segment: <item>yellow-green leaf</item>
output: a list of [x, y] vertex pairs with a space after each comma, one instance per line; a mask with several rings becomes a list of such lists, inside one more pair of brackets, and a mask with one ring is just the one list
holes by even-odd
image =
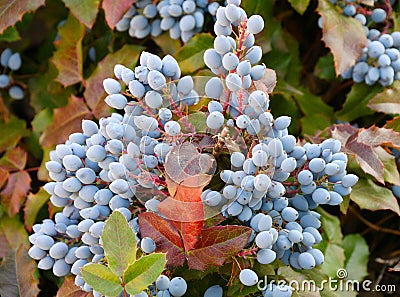
[[136, 239], [133, 231], [128, 224], [124, 216], [120, 212], [116, 211], [112, 213], [105, 226], [102, 235], [102, 240], [106, 258], [107, 258], [109, 266], [114, 273], [119, 276], [122, 276], [126, 268], [136, 260]]
[[50, 196], [42, 187], [36, 194], [30, 193], [28, 195], [27, 201], [24, 208], [24, 223], [26, 228], [30, 231], [31, 231], [32, 227], [35, 222], [37, 215], [42, 207], [45, 205], [48, 200], [49, 200]]
[[148, 287], [148, 286], [154, 282], [164, 269], [166, 264], [166, 255], [161, 253], [149, 254], [151, 255], [144, 256], [134, 263], [128, 267], [124, 274], [124, 278], [126, 289], [129, 294], [137, 294]]
[[115, 275], [109, 267], [99, 264], [90, 264], [85, 266], [81, 269], [83, 279], [95, 290], [106, 296], [115, 296], [119, 295], [122, 289], [121, 281], [117, 275]]
[[82, 23], [87, 27], [90, 28], [92, 27], [95, 21], [99, 6], [100, 0], [62, 0], [65, 4], [70, 10], [73, 15]]

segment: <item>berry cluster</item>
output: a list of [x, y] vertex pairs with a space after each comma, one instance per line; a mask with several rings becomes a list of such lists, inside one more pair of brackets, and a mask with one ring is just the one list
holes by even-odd
[[[375, 7], [370, 10], [364, 6], [354, 2], [331, 0], [333, 4], [339, 5], [342, 9], [344, 15], [351, 17], [360, 22], [366, 35], [368, 41], [366, 46], [363, 50], [361, 57], [357, 60], [356, 64], [340, 75], [345, 79], [351, 79], [357, 83], [363, 82], [368, 85], [373, 85], [377, 82], [383, 86], [390, 86], [396, 80], [400, 80], [400, 32], [395, 31], [391, 33], [388, 32], [390, 23], [390, 18], [391, 8], [386, 1], [375, 1]], [[322, 18], [320, 18], [320, 27], [322, 27]]]
[[188, 42], [195, 33], [201, 32], [205, 21], [205, 14], [208, 13], [214, 17], [219, 6], [219, 2], [210, 2], [207, 0], [161, 0], [158, 4], [154, 4], [151, 0], [140, 0], [135, 2], [129, 10], [117, 24], [116, 29], [122, 32], [127, 30], [130, 36], [135, 38], [142, 39], [150, 35], [154, 37], [158, 36], [164, 31], [169, 31], [169, 34], [172, 39], [180, 39], [184, 42]]
[[[0, 89], [4, 89], [8, 88], [8, 93], [10, 97], [16, 100], [22, 100], [24, 97], [24, 93], [23, 89], [19, 85], [15, 83], [11, 75], [13, 71], [18, 71], [21, 67], [22, 63], [20, 53], [12, 53], [11, 49], [5, 48], [1, 54], [0, 59], [0, 63], [3, 68], [3, 74], [0, 74]], [[9, 75], [4, 73], [9, 69]]]
[[[240, 0], [227, 0], [227, 6], [216, 9], [215, 39], [214, 48], [207, 50], [204, 55], [205, 64], [217, 75], [197, 85], [196, 78], [189, 76], [181, 77], [181, 70], [176, 60], [170, 54], [162, 58], [147, 52], [141, 53], [139, 65], [133, 70], [119, 64], [114, 67], [115, 78], [107, 78], [102, 82], [107, 95], [105, 102], [114, 109], [123, 110], [123, 114], [115, 113], [96, 122], [88, 120], [82, 121], [82, 132], [73, 133], [65, 143], [57, 145], [46, 165], [52, 180], [43, 187], [51, 194], [51, 202], [64, 210], [55, 215], [54, 221], [48, 219], [34, 226], [30, 240], [33, 245], [28, 254], [39, 261], [38, 268], [52, 270], [55, 276], [76, 275], [76, 284], [86, 291], [93, 290], [81, 277], [80, 268], [91, 262], [104, 262], [101, 236], [105, 221], [114, 210], [123, 214], [136, 234], [141, 250], [146, 254], [158, 250], [154, 238], [141, 236], [137, 219], [133, 214], [139, 210], [157, 212], [162, 198], [169, 195], [166, 179], [167, 158], [174, 147], [190, 142], [196, 152], [205, 152], [200, 144], [204, 138], [219, 140], [212, 145], [214, 155], [228, 155], [231, 165], [220, 173], [220, 179], [226, 184], [219, 190], [205, 189], [201, 196], [205, 208], [213, 209], [215, 213], [221, 212], [226, 218], [234, 217], [254, 230], [242, 255], [255, 254], [259, 263], [267, 265], [279, 258], [287, 265], [300, 269], [310, 269], [324, 262], [323, 253], [312, 246], [321, 242], [320, 216], [315, 210], [319, 204], [339, 205], [343, 195], [349, 194], [358, 177], [346, 173], [347, 157], [340, 150], [340, 141], [329, 139], [320, 144], [297, 145], [297, 139], [288, 133], [291, 117], [283, 116], [274, 119], [269, 110], [269, 97], [267, 93], [256, 88], [256, 84], [267, 74], [265, 65], [259, 65], [263, 50], [254, 44], [254, 36], [263, 30], [264, 22], [261, 16], [255, 15], [248, 17], [240, 6]], [[163, 275], [149, 289], [152, 296], [183, 296], [187, 289], [186, 281], [180, 277], [169, 278]], [[200, 106], [197, 110], [207, 110], [204, 131], [196, 131], [197, 126], [190, 122], [191, 107], [199, 102], [203, 94], [210, 99], [207, 107]], [[240, 272], [239, 279], [244, 286], [254, 286], [258, 281], [258, 275], [247, 267]], [[290, 297], [291, 288], [271, 286], [262, 293], [266, 296], [283, 292]], [[207, 288], [204, 296], [222, 296], [223, 288], [217, 285]], [[229, 141], [239, 143], [242, 138], [242, 145], [228, 146]]]

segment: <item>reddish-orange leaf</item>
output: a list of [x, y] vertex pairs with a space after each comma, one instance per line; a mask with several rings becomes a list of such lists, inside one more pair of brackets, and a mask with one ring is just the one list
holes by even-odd
[[65, 25], [59, 29], [60, 38], [56, 43], [56, 50], [52, 59], [52, 61], [59, 71], [56, 80], [66, 87], [72, 85], [81, 81], [83, 77], [82, 73], [83, 69], [82, 54], [82, 40], [85, 34], [85, 28], [74, 16], [70, 14]]
[[200, 239], [194, 250], [189, 251], [187, 254], [189, 268], [199, 270], [204, 270], [210, 266], [221, 266], [227, 259], [236, 254], [245, 246], [252, 232], [250, 227], [229, 225], [227, 226], [216, 226], [205, 229], [201, 232]]
[[157, 247], [157, 252], [163, 252], [167, 254], [167, 265], [178, 266], [182, 265], [185, 261], [185, 257], [183, 247], [183, 243], [181, 238], [175, 227], [168, 221], [164, 219], [156, 214], [151, 212], [145, 212], [138, 215], [141, 235], [144, 237], [148, 237], [152, 238], [155, 242]]
[[43, 0], [27, 0], [23, 1], [19, 0], [9, 0], [7, 1], [0, 1], [0, 35], [7, 28], [14, 25], [20, 20], [21, 20], [23, 15], [28, 12], [34, 11], [41, 6], [46, 2]]
[[80, 289], [79, 287], [75, 285], [74, 281], [75, 277], [73, 276], [69, 276], [64, 278], [64, 281], [57, 293], [56, 297], [88, 297], [93, 296], [92, 293], [85, 292]]
[[18, 171], [10, 174], [6, 187], [2, 190], [1, 194], [2, 198], [2, 203], [8, 213], [11, 217], [18, 213], [22, 205], [25, 200], [30, 188], [31, 179], [29, 175], [26, 171]]
[[82, 98], [71, 96], [68, 101], [67, 106], [59, 108], [54, 109], [54, 121], [52, 125], [48, 126], [39, 139], [42, 146], [50, 146], [56, 144], [65, 142], [65, 141], [71, 133], [77, 132], [81, 130], [81, 123], [83, 119], [87, 119], [92, 118], [92, 114], [85, 104]]
[[[7, 171], [18, 170], [23, 170], [26, 164], [27, 160], [27, 152], [21, 148], [17, 147], [13, 149], [6, 152], [4, 156], [0, 159], [0, 169], [9, 170]], [[0, 185], [1, 187], [1, 182]]]
[[0, 190], [8, 179], [9, 177], [9, 172], [10, 171], [6, 170], [0, 168]]
[[127, 11], [132, 5], [132, 4], [137, 1], [133, 0], [103, 0], [102, 5], [102, 7], [105, 13], [105, 17], [109, 27], [113, 29], [115, 26]]
[[97, 118], [109, 115], [109, 106], [104, 101], [106, 94], [103, 87], [103, 81], [105, 78], [113, 76], [113, 66], [118, 63], [124, 65], [127, 67], [134, 67], [137, 61], [140, 53], [143, 49], [141, 46], [133, 45], [126, 45], [116, 52], [108, 54], [104, 59], [97, 64], [97, 67], [88, 79], [84, 83], [86, 88], [84, 94], [87, 103]]

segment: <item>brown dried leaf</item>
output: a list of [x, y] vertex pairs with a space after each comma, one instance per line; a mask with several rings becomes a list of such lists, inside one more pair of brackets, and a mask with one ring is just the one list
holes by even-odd
[[342, 15], [329, 0], [319, 0], [319, 4], [317, 10], [323, 19], [323, 35], [322, 39], [332, 52], [334, 59], [335, 70], [338, 75], [344, 72], [354, 65], [357, 59], [362, 55], [362, 51], [367, 42], [367, 39], [360, 23], [356, 20]]
[[85, 28], [75, 17], [70, 14], [65, 25], [59, 29], [60, 38], [56, 43], [56, 50], [52, 59], [52, 61], [58, 69], [58, 75], [56, 79], [59, 82], [65, 87], [72, 85], [81, 81], [83, 77], [82, 72], [82, 41], [85, 34]]
[[86, 105], [82, 98], [71, 96], [68, 101], [68, 104], [64, 107], [54, 109], [54, 121], [52, 125], [48, 126], [41, 136], [39, 140], [42, 146], [50, 146], [56, 144], [65, 142], [65, 141], [71, 133], [79, 131], [81, 128], [81, 120], [86, 119], [92, 118], [92, 114]]
[[34, 11], [41, 6], [46, 2], [43, 0], [27, 0], [23, 1], [19, 0], [9, 0], [7, 1], [0, 1], [0, 34], [4, 32], [5, 29], [16, 24], [20, 20], [21, 20], [23, 15], [28, 12]]
[[2, 204], [9, 215], [11, 217], [18, 213], [20, 209], [26, 198], [28, 191], [29, 193], [30, 187], [31, 179], [27, 171], [18, 171], [10, 174], [6, 187], [0, 192], [2, 199]]
[[75, 285], [74, 281], [75, 277], [73, 276], [68, 276], [64, 278], [64, 281], [57, 293], [56, 297], [90, 297], [94, 295], [91, 293], [86, 292], [82, 291], [79, 287]]

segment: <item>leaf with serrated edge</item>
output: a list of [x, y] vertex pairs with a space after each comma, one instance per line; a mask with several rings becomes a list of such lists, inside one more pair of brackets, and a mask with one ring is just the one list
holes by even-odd
[[246, 244], [251, 234], [251, 227], [229, 225], [227, 226], [215, 226], [202, 230], [199, 241], [195, 247], [195, 249], [187, 252], [188, 264], [191, 269], [203, 270], [210, 266], [220, 266], [230, 257], [241, 251]]
[[139, 227], [142, 237], [150, 237], [155, 241], [157, 249], [155, 250], [158, 252], [162, 252], [167, 253], [167, 265], [178, 266], [182, 265], [185, 261], [185, 257], [183, 247], [183, 243], [181, 238], [179, 234], [173, 225], [168, 221], [162, 218], [156, 214], [151, 212], [144, 212], [138, 215]]
[[[52, 61], [58, 70], [58, 75], [56, 79], [59, 82], [65, 87], [72, 85], [81, 81], [83, 77], [82, 70], [83, 72], [82, 51], [82, 41], [85, 34], [85, 27], [73, 16], [69, 14], [66, 24], [59, 29], [60, 39], [56, 43], [56, 50], [52, 59]], [[78, 2], [84, 2], [83, 0]]]
[[15, 24], [20, 20], [21, 20], [23, 15], [28, 12], [34, 11], [41, 6], [46, 2], [43, 0], [28, 0], [24, 1], [16, 0], [10, 0], [8, 1], [0, 1], [0, 34], [4, 32], [5, 29]]
[[119, 211], [114, 211], [106, 223], [101, 237], [106, 258], [107, 258], [109, 266], [118, 276], [122, 276], [126, 268], [136, 260], [136, 239], [133, 231], [128, 224], [124, 216]]
[[357, 141], [374, 147], [378, 146], [385, 145], [395, 148], [400, 149], [400, 133], [394, 131], [390, 129], [382, 128], [376, 126], [372, 126], [367, 129], [363, 128], [359, 130], [359, 134], [357, 138]]
[[1, 194], [2, 200], [1, 202], [5, 209], [11, 217], [17, 214], [26, 198], [26, 196], [30, 188], [31, 179], [27, 171], [18, 171], [10, 174], [6, 187], [2, 190]]
[[330, 130], [331, 136], [332, 137], [335, 139], [339, 140], [342, 144], [343, 145], [345, 145], [349, 138], [356, 133], [357, 133], [358, 129], [359, 128], [354, 127], [349, 124], [341, 124], [339, 125], [333, 125]]
[[36, 296], [39, 292], [37, 279], [34, 277], [36, 268], [36, 264], [34, 260], [30, 258], [27, 252], [29, 245], [26, 232], [18, 217], [11, 219], [5, 215], [2, 215], [0, 222], [0, 257], [4, 259], [0, 267], [0, 291], [2, 296]]
[[135, 1], [136, 0], [103, 0], [102, 5], [102, 7], [105, 13], [105, 17], [109, 27], [113, 29], [118, 22], [120, 21], [123, 16], [132, 5]]
[[75, 285], [75, 277], [73, 276], [67, 276], [66, 278], [65, 276], [63, 283], [57, 292], [57, 293], [56, 297], [88, 297], [92, 296], [92, 294], [88, 292], [84, 292], [81, 288]]
[[13, 170], [20, 170], [24, 169], [25, 166], [27, 161], [27, 152], [21, 148], [19, 147], [14, 148], [14, 149], [7, 151], [4, 155], [0, 160], [0, 168], [6, 170], [12, 171]]
[[32, 227], [35, 222], [37, 215], [42, 207], [49, 201], [50, 196], [42, 187], [36, 194], [30, 193], [29, 192], [28, 196], [24, 209], [24, 224], [28, 231], [32, 231]]
[[368, 275], [367, 266], [368, 265], [369, 251], [368, 246], [364, 238], [359, 234], [350, 234], [345, 237], [343, 241], [343, 246], [346, 258], [345, 263], [345, 268], [348, 273], [348, 279], [362, 281], [365, 276]]
[[97, 67], [88, 79], [84, 81], [86, 89], [85, 88], [84, 96], [88, 105], [92, 110], [95, 116], [98, 118], [109, 115], [109, 106], [104, 102], [105, 94], [106, 94], [103, 87], [103, 81], [105, 78], [113, 76], [113, 66], [118, 63], [130, 68], [134, 67], [139, 57], [140, 52], [145, 48], [135, 45], [124, 45], [121, 49], [116, 52], [108, 54], [105, 58], [98, 63]]
[[70, 10], [73, 15], [83, 24], [87, 27], [90, 28], [92, 27], [95, 21], [99, 6], [100, 0], [62, 0], [65, 4]]
[[52, 125], [48, 126], [40, 137], [40, 144], [43, 146], [50, 146], [56, 144], [65, 142], [69, 135], [73, 133], [81, 130], [81, 124], [83, 119], [89, 119], [93, 117], [90, 111], [84, 103], [83, 99], [74, 96], [70, 96], [67, 106], [54, 109], [54, 121]]
[[361, 209], [366, 209], [374, 211], [387, 209], [391, 210], [400, 215], [400, 210], [398, 202], [391, 190], [384, 187], [379, 186], [369, 179], [365, 179], [361, 178], [356, 185], [352, 187], [352, 191], [350, 195], [350, 199], [360, 206]]
[[322, 39], [331, 50], [334, 57], [336, 74], [340, 74], [344, 72], [354, 65], [357, 60], [362, 54], [363, 49], [367, 43], [367, 39], [360, 23], [356, 20], [345, 16], [338, 12], [335, 6], [327, 0], [319, 0], [318, 11], [323, 18], [323, 35]]
[[143, 290], [144, 290], [155, 281], [165, 268], [166, 262], [166, 258], [165, 254], [157, 253], [152, 254], [148, 255], [142, 257], [134, 263], [127, 268], [124, 274], [124, 279], [126, 291], [131, 295], [138, 294]]
[[104, 295], [109, 296], [118, 296], [121, 292], [123, 288], [122, 287], [121, 282], [118, 276], [114, 274], [110, 268], [100, 264], [96, 264], [92, 263], [94, 264], [89, 264], [84, 266], [81, 271], [83, 279], [95, 290]]

